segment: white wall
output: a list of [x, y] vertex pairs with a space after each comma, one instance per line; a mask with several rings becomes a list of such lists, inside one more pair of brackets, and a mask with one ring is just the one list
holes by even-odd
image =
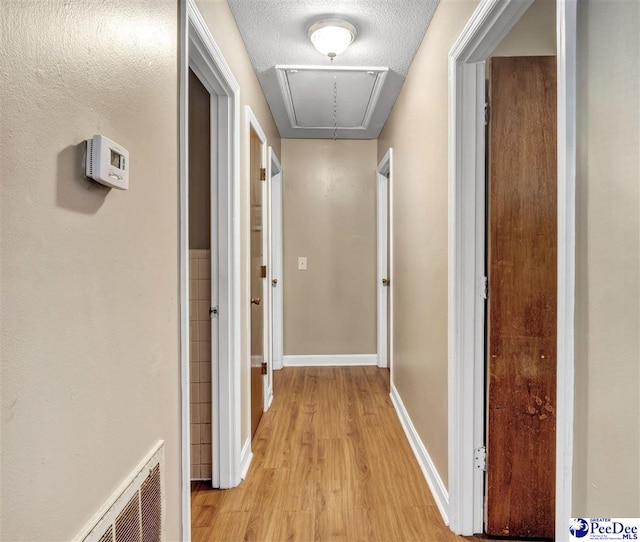
[[[173, 0], [73, 0], [12, 0], [1, 2], [1, 85], [2, 126], [0, 140], [1, 400], [1, 540], [70, 541], [160, 438], [166, 440], [167, 539], [179, 539], [179, 381], [177, 99], [177, 3]], [[129, 191], [110, 190], [82, 178], [83, 140], [98, 132], [112, 138], [130, 150], [131, 177]]]

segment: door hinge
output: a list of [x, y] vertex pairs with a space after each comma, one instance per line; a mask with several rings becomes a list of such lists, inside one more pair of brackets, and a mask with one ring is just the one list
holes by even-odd
[[474, 460], [474, 464], [475, 468], [486, 472], [486, 446], [481, 446], [475, 450]]
[[260, 179], [261, 181], [265, 181], [266, 179], [266, 168], [260, 168]]
[[489, 124], [490, 120], [490, 114], [491, 112], [490, 107], [490, 103], [487, 101], [484, 106], [484, 123], [486, 127]]
[[482, 298], [486, 300], [487, 298], [488, 300], [488, 276], [487, 278], [486, 276], [482, 278]]
[[387, 180], [390, 180], [390, 172], [391, 171], [387, 172], [386, 176]]
[[217, 318], [218, 316], [218, 306], [213, 306], [215, 307], [210, 307], [210, 316], [213, 318]]
[[260, 278], [266, 278], [267, 276], [267, 267], [266, 265], [262, 265], [260, 268]]
[[266, 375], [267, 373], [267, 363], [265, 362], [264, 361], [261, 365], [261, 373], [262, 375]]

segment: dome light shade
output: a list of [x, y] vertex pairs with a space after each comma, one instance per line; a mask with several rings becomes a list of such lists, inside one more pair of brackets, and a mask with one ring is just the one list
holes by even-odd
[[314, 23], [308, 30], [308, 35], [315, 48], [321, 53], [328, 56], [332, 60], [337, 55], [345, 52], [354, 39], [357, 33], [355, 26], [345, 21], [337, 19], [328, 19]]

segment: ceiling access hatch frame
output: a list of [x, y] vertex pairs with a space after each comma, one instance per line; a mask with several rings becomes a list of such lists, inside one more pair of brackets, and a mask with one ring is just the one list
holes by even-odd
[[307, 130], [322, 130], [332, 134], [335, 125], [305, 125], [299, 121], [300, 114], [296, 112], [295, 100], [292, 94], [291, 83], [289, 76], [295, 73], [310, 73], [322, 74], [331, 73], [340, 74], [353, 73], [357, 74], [362, 73], [376, 77], [366, 97], [367, 103], [362, 116], [362, 121], [355, 125], [347, 126], [341, 126], [339, 122], [336, 130], [368, 130], [380, 98], [382, 89], [389, 70], [387, 67], [333, 66], [289, 65], [276, 65], [275, 68], [284, 104], [291, 128]]

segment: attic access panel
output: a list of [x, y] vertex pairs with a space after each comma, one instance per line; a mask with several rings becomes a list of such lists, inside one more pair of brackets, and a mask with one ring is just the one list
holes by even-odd
[[321, 129], [334, 130], [334, 93], [336, 105], [336, 129], [366, 130], [376, 107], [388, 68], [365, 67], [275, 66], [291, 128]]

